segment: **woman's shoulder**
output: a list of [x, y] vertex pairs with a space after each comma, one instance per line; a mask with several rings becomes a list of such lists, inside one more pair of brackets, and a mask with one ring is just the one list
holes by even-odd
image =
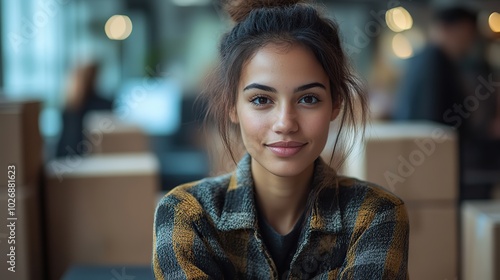
[[[342, 219], [349, 229], [353, 229], [355, 225], [377, 223], [381, 223], [398, 221], [407, 224], [408, 218], [405, 204], [403, 200], [393, 193], [377, 184], [350, 177], [338, 176], [336, 186], [330, 187], [331, 195], [336, 196], [336, 201], [334, 209], [338, 210]], [[322, 207], [330, 209], [327, 203], [321, 203]], [[327, 197], [327, 195], [322, 195], [322, 197]]]
[[207, 212], [215, 212], [210, 214], [217, 215], [223, 207], [225, 195], [231, 179], [232, 174], [227, 174], [215, 177], [210, 177], [200, 180], [183, 184], [174, 188], [163, 197], [158, 204], [157, 212], [161, 211], [161, 208], [171, 209], [179, 213], [184, 216], [189, 216], [192, 218], [205, 214]]
[[395, 194], [389, 190], [377, 184], [370, 182], [361, 180], [356, 178], [344, 176], [338, 176], [338, 192], [341, 199], [357, 200], [359, 203], [363, 203], [370, 202], [371, 204], [375, 204], [379, 206], [394, 206], [403, 205], [404, 201], [399, 197]]

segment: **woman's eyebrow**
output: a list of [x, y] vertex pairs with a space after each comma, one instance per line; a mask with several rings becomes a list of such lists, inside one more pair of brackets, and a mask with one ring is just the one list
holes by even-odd
[[314, 82], [309, 84], [303, 85], [295, 89], [294, 92], [299, 92], [304, 91], [311, 88], [318, 87], [322, 88], [326, 90], [326, 87], [322, 84], [318, 82]]
[[277, 90], [274, 88], [267, 86], [255, 83], [252, 83], [244, 88], [243, 91], [245, 91], [251, 89], [258, 89], [269, 92], [276, 93], [277, 93]]
[[[260, 89], [260, 90], [274, 93], [278, 93], [276, 89], [268, 86], [256, 83], [252, 83], [244, 88], [243, 91], [245, 91], [251, 89]], [[294, 90], [294, 93], [304, 91], [311, 88], [318, 87], [322, 88], [326, 90], [326, 87], [322, 84], [318, 82], [315, 82], [300, 86]]]

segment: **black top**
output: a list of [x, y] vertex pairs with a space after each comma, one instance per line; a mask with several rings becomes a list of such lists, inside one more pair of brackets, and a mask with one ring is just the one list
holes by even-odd
[[305, 214], [305, 210], [291, 231], [287, 235], [282, 235], [275, 231], [273, 227], [269, 225], [264, 217], [259, 212], [259, 226], [264, 243], [266, 247], [269, 251], [277, 269], [278, 273], [280, 279], [285, 279], [294, 254], [296, 250], [304, 219]]

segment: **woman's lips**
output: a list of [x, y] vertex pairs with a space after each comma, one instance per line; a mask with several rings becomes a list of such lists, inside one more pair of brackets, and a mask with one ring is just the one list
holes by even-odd
[[298, 142], [292, 141], [282, 141], [264, 145], [270, 150], [276, 155], [280, 157], [290, 157], [298, 153], [307, 143]]

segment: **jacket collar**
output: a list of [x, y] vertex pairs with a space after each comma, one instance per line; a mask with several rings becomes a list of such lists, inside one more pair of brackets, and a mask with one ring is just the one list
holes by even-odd
[[309, 225], [312, 230], [334, 233], [338, 233], [342, 230], [341, 213], [339, 203], [339, 183], [337, 173], [319, 157], [315, 162], [312, 185], [313, 187], [310, 196], [315, 197], [314, 205], [312, 211], [311, 219]]
[[257, 221], [256, 216], [256, 206], [254, 192], [254, 184], [251, 169], [251, 157], [247, 152], [238, 164], [236, 169], [231, 176], [225, 199], [223, 208], [218, 225], [218, 229], [225, 231], [243, 229], [251, 229], [256, 228]]
[[[227, 190], [221, 217], [217, 225], [220, 230], [225, 231], [257, 228], [257, 218], [253, 179], [251, 171], [251, 157], [247, 152], [238, 164], [236, 169], [230, 178], [229, 186]], [[319, 198], [313, 203], [312, 216], [307, 218], [307, 224], [311, 230], [323, 231], [335, 233], [341, 231], [341, 217], [338, 200], [338, 195], [337, 178], [334, 170], [327, 165], [320, 157], [314, 162], [315, 166], [313, 174], [311, 196], [318, 190], [323, 190], [315, 196]]]

